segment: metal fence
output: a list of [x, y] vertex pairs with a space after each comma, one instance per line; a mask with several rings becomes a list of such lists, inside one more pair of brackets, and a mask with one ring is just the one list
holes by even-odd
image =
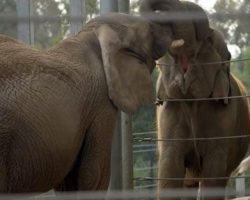
[[[118, 199], [155, 199], [157, 195], [168, 197], [194, 196], [194, 191], [177, 190], [173, 191], [164, 191], [160, 194], [156, 193], [155, 189], [158, 181], [155, 177], [157, 172], [157, 146], [156, 133], [154, 132], [135, 133], [132, 135], [132, 124], [131, 116], [124, 113], [121, 113], [114, 139], [114, 150], [112, 154], [112, 172], [110, 188], [115, 190], [130, 190], [134, 189], [138, 192], [131, 192], [98, 193], [88, 193], [68, 194], [55, 197], [55, 195], [51, 194], [40, 197], [36, 195], [35, 199]], [[23, 41], [30, 44], [34, 44], [34, 18], [32, 21], [32, 0], [18, 0], [17, 2], [18, 20], [18, 38]], [[75, 33], [82, 29], [85, 19], [85, 11], [84, 0], [70, 0], [70, 32]], [[112, 11], [119, 12], [117, 11], [128, 13], [129, 11], [129, 0], [101, 0], [100, 3], [101, 13], [104, 13]], [[235, 178], [236, 182], [236, 189], [228, 192], [228, 196], [249, 195], [250, 193], [245, 187], [245, 178]], [[210, 192], [212, 196], [223, 196], [221, 189]], [[144, 165], [137, 164], [137, 160], [143, 158], [144, 160]], [[16, 199], [24, 199], [28, 196], [19, 197], [11, 196]], [[133, 146], [133, 137], [136, 138]], [[145, 191], [145, 189], [152, 190], [149, 192]], [[143, 189], [143, 193], [139, 191]], [[53, 21], [53, 16], [50, 20]], [[134, 169], [133, 166], [133, 159], [134, 161]], [[3, 196], [2, 199], [7, 198]]]
[[[114, 137], [112, 159], [112, 171], [110, 188], [119, 190], [123, 189], [128, 190], [133, 188], [133, 178], [132, 137], [131, 121], [131, 117], [125, 113], [121, 113], [119, 123]], [[16, 0], [17, 10], [18, 32], [18, 39], [23, 41], [29, 44], [34, 45], [34, 23], [38, 22], [41, 23], [48, 21], [51, 23], [60, 23], [60, 17], [56, 16], [47, 16], [41, 17], [33, 15], [33, 8], [32, 4], [33, 0]], [[79, 32], [83, 27], [83, 25], [86, 19], [85, 4], [85, 0], [69, 0], [69, 11], [70, 32], [71, 34]], [[129, 13], [129, 0], [100, 0], [100, 13], [102, 14], [110, 12], [118, 12]], [[9, 17], [4, 20], [16, 20], [16, 17]], [[116, 167], [121, 166], [123, 167]]]
[[[148, 189], [152, 190], [156, 189], [157, 181], [165, 180], [165, 178], [155, 178], [157, 173], [157, 142], [164, 142], [167, 140], [157, 140], [155, 137], [157, 133], [153, 131], [152, 132], [136, 133], [133, 134], [135, 143], [133, 147], [133, 152], [135, 160], [134, 167], [134, 175], [135, 175], [134, 179], [135, 189], [137, 190]], [[246, 179], [250, 180], [250, 176], [245, 176], [244, 174], [238, 177], [232, 176], [230, 179], [231, 185], [235, 185], [235, 190], [238, 195], [242, 196], [246, 195], [247, 188], [246, 187]], [[192, 140], [221, 140], [230, 139], [243, 138], [250, 137], [250, 135], [240, 135], [242, 136], [231, 137], [227, 137], [205, 138], [184, 138], [180, 139], [168, 140], [173, 142], [177, 141]], [[142, 158], [144, 155], [144, 160], [147, 165], [137, 167], [136, 160], [138, 155]], [[216, 177], [215, 179], [226, 179], [229, 177]], [[174, 177], [170, 179], [177, 180]], [[232, 189], [232, 186], [228, 187]], [[184, 179], [177, 179], [182, 180]], [[145, 157], [146, 154], [146, 159]]]

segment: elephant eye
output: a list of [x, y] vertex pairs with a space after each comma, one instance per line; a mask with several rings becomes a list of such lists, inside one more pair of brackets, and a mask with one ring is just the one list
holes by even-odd
[[146, 57], [138, 53], [132, 49], [128, 48], [125, 48], [124, 51], [128, 54], [132, 56], [141, 61], [141, 62], [146, 64]]

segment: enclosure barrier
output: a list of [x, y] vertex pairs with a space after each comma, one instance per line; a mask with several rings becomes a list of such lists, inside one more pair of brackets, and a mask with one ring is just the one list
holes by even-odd
[[[184, 138], [162, 139], [158, 139], [146, 137], [137, 137], [147, 134], [151, 134], [154, 132], [150, 132], [146, 133], [135, 133], [134, 136], [134, 141], [137, 142], [142, 143], [144, 144], [139, 145], [134, 145], [134, 149], [138, 147], [139, 146], [148, 148], [144, 150], [133, 150], [134, 154], [141, 153], [154, 152], [156, 157], [156, 145], [154, 144], [145, 144], [144, 143], [153, 142], [168, 142], [189, 141], [195, 141], [193, 140], [199, 141], [220, 140], [228, 140], [244, 138], [249, 138], [250, 136], [250, 135], [229, 136], [225, 137], [221, 137], [199, 138]], [[250, 176], [246, 176], [242, 175], [241, 176], [221, 177], [211, 177], [195, 178], [184, 179], [186, 180], [219, 180], [230, 179], [234, 180], [235, 178], [235, 185], [238, 197], [239, 196], [243, 196], [246, 194], [245, 181], [246, 179], [250, 179]], [[160, 181], [168, 180], [177, 181], [181, 181], [185, 178], [155, 178], [151, 176], [152, 177], [136, 177], [135, 176], [134, 181], [141, 182], [145, 182], [147, 183], [142, 186], [135, 186], [135, 189], [145, 189], [147, 188], [152, 189], [156, 188], [157, 184], [151, 184]], [[133, 169], [136, 171], [151, 170], [151, 172], [157, 170], [157, 166], [153, 167], [152, 166], [150, 167]]]
[[[113, 163], [115, 163], [112, 167], [111, 189], [124, 189], [126, 190], [133, 189], [133, 181], [145, 181], [150, 183], [148, 185], [138, 186], [134, 187], [137, 189], [155, 188], [156, 186], [153, 181], [160, 181], [168, 178], [140, 177], [133, 178], [133, 162], [132, 164], [133, 154], [146, 153], [156, 154], [156, 144], [146, 146], [145, 144], [134, 146], [134, 152], [132, 145], [133, 140], [131, 128], [131, 116], [122, 113], [118, 124], [114, 142], [114, 150], [117, 154], [112, 156]], [[196, 191], [186, 190], [179, 190], [162, 191], [158, 194], [155, 190], [150, 191], [136, 192], [100, 192], [94, 193], [90, 192], [86, 193], [68, 194], [51, 195], [47, 195], [40, 197], [36, 195], [35, 199], [66, 199], [112, 199], [155, 199], [156, 195], [163, 197], [192, 197], [196, 195]], [[39, 18], [41, 17], [33, 17], [32, 4], [32, 0], [18, 0], [17, 3], [18, 19], [4, 16], [0, 18], [0, 22], [5, 22], [9, 20], [18, 20], [18, 38], [23, 41], [30, 44], [34, 44], [34, 36], [33, 23], [42, 23], [46, 21], [55, 22], [59, 22], [61, 17], [54, 17], [50, 16]], [[70, 0], [70, 13], [69, 17], [71, 22], [70, 29], [71, 33], [75, 33], [82, 29], [83, 24], [86, 18], [85, 15], [85, 0]], [[101, 13], [106, 13], [111, 11], [129, 13], [129, 1], [123, 0], [101, 0]], [[229, 137], [205, 138], [190, 138], [163, 140], [158, 140], [154, 138], [139, 138], [139, 136], [146, 133], [136, 133], [135, 136], [134, 141], [139, 142], [156, 142], [188, 140], [214, 140], [234, 139], [246, 137], [250, 135], [245, 135]], [[169, 99], [169, 101], [201, 101], [225, 99], [232, 99], [249, 98], [250, 94], [244, 96], [215, 98], [189, 99]], [[238, 186], [241, 184], [236, 184], [236, 190], [228, 191], [227, 196], [237, 196], [241, 191], [241, 195], [250, 195], [250, 191]], [[227, 16], [241, 17], [249, 19], [250, 15], [241, 13], [231, 14], [217, 14], [210, 15], [214, 19]], [[211, 189], [211, 193], [207, 193], [212, 196], [222, 196], [224, 195], [223, 191], [218, 189], [214, 190]], [[183, 20], [183, 18], [188, 19], [194, 15], [182, 13], [181, 15], [173, 15], [174, 19], [178, 18]], [[150, 170], [152, 175], [153, 174], [152, 170], [157, 170], [156, 165], [144, 168], [135, 168], [134, 171]], [[25, 199], [29, 196], [20, 196], [0, 196], [1, 199], [8, 199], [13, 197], [13, 199]], [[235, 179], [242, 184], [242, 180], [250, 176], [243, 176], [239, 178], [235, 177], [231, 177], [231, 179]], [[152, 19], [167, 20], [162, 18], [158, 19], [158, 16], [148, 12]], [[249, 61], [250, 59], [246, 58], [244, 59], [232, 60], [231, 62], [238, 62]], [[201, 63], [204, 65], [216, 64], [229, 62], [228, 60], [223, 62], [209, 63]], [[215, 177], [218, 179], [229, 178], [227, 177]], [[162, 63], [158, 63], [158, 65], [167, 65]]]
[[[182, 198], [184, 197], [189, 198], [196, 197], [197, 193], [197, 190], [187, 189], [174, 189], [170, 190], [164, 190], [160, 192], [155, 191], [123, 191], [101, 192], [94, 192], [88, 191], [90, 192], [64, 193], [55, 193], [57, 194], [52, 193], [43, 195], [36, 194], [22, 195], [0, 195], [0, 199], [7, 200], [13, 199], [14, 200], [28, 200], [26, 199], [33, 200], [154, 200], [158, 197], [165, 198]], [[209, 187], [206, 191], [206, 197], [223, 197], [225, 194], [225, 190], [218, 188], [209, 189]], [[226, 195], [228, 199], [232, 199], [236, 197], [237, 193], [235, 190], [227, 190]], [[250, 190], [246, 191], [248, 197], [250, 194]]]

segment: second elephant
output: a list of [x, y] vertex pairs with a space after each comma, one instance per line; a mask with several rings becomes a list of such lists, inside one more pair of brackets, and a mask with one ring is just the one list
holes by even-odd
[[[206, 188], [225, 188], [229, 177], [231, 173], [238, 165], [243, 158], [247, 150], [249, 142], [249, 138], [243, 136], [249, 134], [250, 126], [250, 118], [248, 101], [246, 98], [232, 99], [226, 99], [203, 101], [185, 101], [185, 99], [189, 99], [236, 96], [246, 95], [246, 91], [240, 81], [229, 72], [229, 63], [219, 63], [230, 59], [230, 54], [222, 37], [215, 29], [208, 40], [203, 42], [197, 52], [196, 56], [186, 66], [176, 57], [169, 57], [166, 62], [170, 63], [172, 58], [172, 65], [169, 66], [161, 65], [157, 88], [158, 98], [161, 99], [163, 104], [157, 108], [158, 133], [158, 139], [164, 141], [159, 143], [159, 167], [158, 178], [163, 178], [158, 185], [159, 190], [164, 189], [187, 187], [197, 188], [200, 182], [202, 194], [206, 196]], [[171, 99], [179, 99], [184, 101], [171, 101]], [[173, 180], [177, 178], [185, 181]], [[214, 62], [214, 64], [203, 64]], [[202, 141], [198, 138], [205, 138]], [[233, 139], [224, 139], [228, 137]], [[173, 139], [177, 141], [169, 141]]]

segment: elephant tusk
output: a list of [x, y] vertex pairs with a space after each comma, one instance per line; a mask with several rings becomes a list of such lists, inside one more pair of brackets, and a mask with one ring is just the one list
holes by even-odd
[[177, 48], [183, 46], [185, 42], [183, 39], [177, 39], [179, 40], [174, 40], [171, 44], [171, 48]]

